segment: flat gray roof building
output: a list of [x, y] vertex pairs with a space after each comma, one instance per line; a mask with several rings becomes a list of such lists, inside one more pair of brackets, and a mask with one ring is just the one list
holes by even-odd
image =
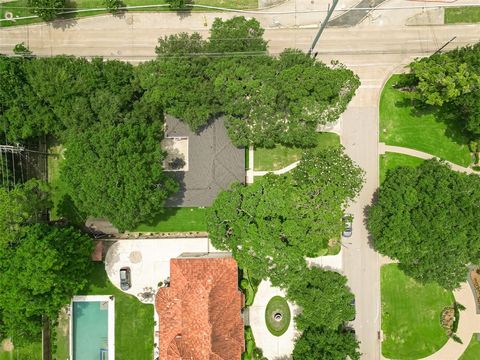
[[166, 121], [165, 138], [188, 138], [188, 158], [186, 162], [188, 166], [186, 171], [174, 171], [170, 172], [177, 180], [180, 186], [180, 191], [167, 200], [166, 206], [173, 207], [206, 207], [211, 206], [218, 193], [227, 188], [234, 182], [245, 182], [245, 149], [236, 147], [231, 143], [224, 125], [224, 118], [220, 117], [210, 123], [197, 134], [190, 130], [188, 124], [166, 114]]

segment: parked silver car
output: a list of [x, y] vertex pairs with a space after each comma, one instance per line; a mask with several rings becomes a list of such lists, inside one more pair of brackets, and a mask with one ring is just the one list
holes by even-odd
[[342, 236], [347, 238], [352, 236], [353, 229], [352, 226], [353, 218], [351, 215], [347, 215], [343, 217], [344, 229], [342, 233]]
[[130, 268], [128, 267], [124, 267], [120, 269], [120, 286], [123, 291], [130, 289], [131, 285], [131, 281]]

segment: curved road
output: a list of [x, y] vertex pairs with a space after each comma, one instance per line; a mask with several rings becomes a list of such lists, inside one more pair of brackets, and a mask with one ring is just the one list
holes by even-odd
[[[362, 84], [342, 117], [342, 142], [347, 152], [366, 172], [366, 184], [357, 200], [349, 209], [354, 215], [354, 234], [345, 244], [343, 264], [349, 285], [356, 296], [357, 315], [354, 325], [361, 344], [362, 359], [373, 360], [381, 359], [380, 342], [377, 336], [380, 326], [379, 258], [369, 245], [368, 233], [364, 224], [365, 209], [371, 202], [378, 185], [378, 105], [381, 88], [390, 73], [411, 61], [414, 57], [428, 55], [433, 52], [454, 36], [458, 39], [448, 47], [476, 42], [480, 37], [480, 25], [460, 25], [456, 26], [416, 27], [393, 26], [389, 27], [364, 27], [327, 29], [317, 46], [318, 58], [328, 62], [333, 59], [338, 59], [359, 74]], [[115, 18], [110, 15], [84, 19], [62, 28], [49, 26], [44, 24], [31, 26], [0, 29], [0, 52], [10, 53], [14, 44], [25, 41], [36, 55], [46, 56], [61, 54], [71, 54], [81, 56], [99, 55], [109, 58], [118, 58], [133, 62], [143, 61], [154, 57], [154, 49], [158, 37], [182, 31], [200, 31], [204, 36], [208, 33], [204, 25], [205, 19], [208, 26], [215, 16], [232, 17], [228, 14], [194, 14], [183, 18], [163, 13], [128, 14], [123, 18]], [[265, 36], [269, 41], [271, 53], [276, 54], [288, 47], [296, 47], [304, 50], [308, 49], [315, 34], [316, 29], [271, 29], [272, 16], [262, 15], [257, 17], [266, 29]]]

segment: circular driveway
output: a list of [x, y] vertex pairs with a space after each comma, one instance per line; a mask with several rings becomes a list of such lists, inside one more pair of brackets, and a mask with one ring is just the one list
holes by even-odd
[[265, 318], [265, 313], [267, 305], [271, 298], [275, 296], [286, 297], [284, 292], [281, 288], [272, 287], [270, 281], [262, 281], [259, 286], [255, 298], [254, 302], [249, 309], [249, 315], [250, 323], [257, 347], [262, 349], [264, 356], [270, 360], [281, 359], [291, 359], [291, 355], [293, 351], [295, 339], [299, 333], [295, 330], [294, 318], [298, 311], [298, 307], [292, 303], [288, 302], [291, 314], [291, 320], [289, 326], [284, 334], [280, 336], [275, 336], [271, 334], [266, 325]]

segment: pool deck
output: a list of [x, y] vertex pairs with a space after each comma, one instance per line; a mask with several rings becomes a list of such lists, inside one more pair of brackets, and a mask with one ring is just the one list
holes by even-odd
[[87, 295], [83, 296], [73, 296], [70, 306], [70, 334], [69, 345], [70, 359], [75, 360], [73, 357], [73, 305], [74, 302], [108, 302], [108, 360], [115, 360], [115, 298], [107, 295]]

